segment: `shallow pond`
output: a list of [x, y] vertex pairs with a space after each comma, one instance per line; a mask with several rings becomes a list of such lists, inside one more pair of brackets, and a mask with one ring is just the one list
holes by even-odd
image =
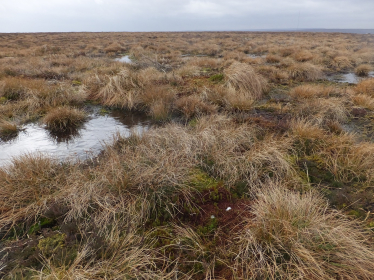
[[[356, 84], [360, 82], [363, 78], [368, 78], [366, 77], [360, 77], [358, 76], [354, 73], [347, 73], [343, 74], [338, 74], [326, 76], [328, 80], [337, 82], [346, 83]], [[374, 72], [370, 72], [368, 76], [369, 77], [374, 77]]]
[[4, 165], [10, 162], [11, 158], [19, 156], [26, 153], [40, 152], [48, 154], [61, 160], [73, 159], [81, 159], [83, 160], [96, 155], [102, 150], [104, 141], [110, 142], [114, 134], [118, 132], [124, 136], [128, 136], [132, 129], [140, 133], [145, 130], [150, 126], [150, 119], [144, 114], [122, 111], [124, 110], [115, 110], [105, 115], [101, 115], [99, 108], [91, 108], [89, 119], [83, 124], [81, 128], [72, 133], [63, 135], [54, 135], [43, 126], [35, 123], [26, 125], [16, 138], [6, 142], [0, 142], [0, 165]]
[[247, 54], [248, 57], [255, 58], [266, 58], [266, 55], [258, 54]]
[[118, 61], [123, 63], [127, 63], [131, 64], [132, 62], [132, 61], [129, 56], [130, 55], [126, 55], [119, 58], [116, 58], [115, 61]]

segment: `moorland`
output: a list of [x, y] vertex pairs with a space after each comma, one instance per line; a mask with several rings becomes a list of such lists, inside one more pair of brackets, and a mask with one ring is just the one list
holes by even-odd
[[[86, 160], [64, 161], [41, 153], [25, 154], [0, 167], [0, 277], [7, 279], [374, 279], [374, 142], [374, 34], [357, 34], [290, 32], [281, 33], [249, 32], [202, 32], [154, 33], [56, 33], [0, 34], [0, 144], [16, 139], [25, 124], [36, 123], [52, 132], [67, 133], [79, 129], [87, 119], [86, 106], [100, 106], [104, 112], [117, 109], [148, 114], [154, 125], [142, 134], [134, 132], [128, 137], [118, 134], [94, 157]], [[344, 82], [345, 74], [355, 75], [357, 83]], [[115, 59], [126, 56], [127, 64]]]

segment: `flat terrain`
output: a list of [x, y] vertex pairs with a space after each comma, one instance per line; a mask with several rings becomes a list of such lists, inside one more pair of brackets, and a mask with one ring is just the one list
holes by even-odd
[[152, 121], [151, 127], [141, 134], [133, 132], [129, 137], [117, 135], [89, 160], [65, 161], [38, 153], [13, 158], [10, 164], [0, 167], [0, 277], [7, 279], [374, 279], [374, 190], [374, 34], [229, 32], [171, 33], [62, 33], [0, 34], [0, 144], [15, 140], [27, 124], [36, 123], [53, 135], [76, 138], [88, 118], [87, 107], [97, 106], [104, 115], [118, 109], [135, 114], [146, 114]]

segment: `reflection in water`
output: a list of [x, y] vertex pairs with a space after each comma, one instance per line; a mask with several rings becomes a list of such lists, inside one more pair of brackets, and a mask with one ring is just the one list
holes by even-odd
[[25, 126], [23, 131], [19, 133], [18, 137], [8, 142], [0, 142], [0, 165], [4, 165], [10, 161], [12, 157], [16, 157], [23, 154], [33, 152], [40, 152], [49, 154], [62, 160], [79, 158], [80, 159], [85, 159], [90, 156], [96, 155], [101, 151], [104, 141], [110, 141], [113, 134], [117, 132], [124, 136], [130, 135], [130, 129], [140, 132], [147, 130], [150, 124], [149, 119], [144, 114], [122, 111], [124, 110], [115, 110], [108, 115], [102, 116], [96, 113], [91, 114], [89, 119], [79, 130], [75, 131], [71, 134], [59, 134], [61, 135], [52, 134], [42, 126], [37, 124], [29, 124]]
[[[346, 83], [356, 84], [360, 82], [364, 77], [360, 77], [353, 73], [347, 73], [343, 74], [338, 74], [330, 76], [327, 77], [328, 80], [337, 82]], [[370, 72], [368, 76], [369, 77], [374, 77], [374, 72]]]
[[125, 55], [127, 56], [124, 56], [120, 58], [116, 58], [115, 61], [118, 61], [123, 63], [127, 63], [131, 64], [132, 62], [132, 61], [129, 57], [129, 55]]

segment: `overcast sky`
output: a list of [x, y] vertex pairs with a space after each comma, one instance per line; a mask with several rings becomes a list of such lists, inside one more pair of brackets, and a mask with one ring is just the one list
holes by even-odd
[[50, 32], [73, 31], [173, 31], [196, 30], [240, 30], [263, 29], [328, 28], [341, 28], [345, 29], [356, 28], [374, 28], [374, 0], [232, 0], [114, 0], [0, 0], [0, 32]]

